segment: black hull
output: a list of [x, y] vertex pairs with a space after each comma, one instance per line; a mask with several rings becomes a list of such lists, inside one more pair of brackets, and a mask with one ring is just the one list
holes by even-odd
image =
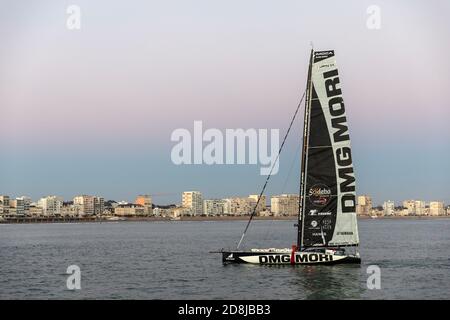
[[222, 260], [223, 264], [248, 264], [271, 265], [316, 265], [320, 264], [324, 265], [347, 264], [360, 264], [361, 260], [359, 256], [353, 255], [334, 255], [317, 253], [303, 252], [296, 252], [294, 258], [291, 257], [291, 253], [287, 252], [263, 252], [241, 251], [222, 251]]

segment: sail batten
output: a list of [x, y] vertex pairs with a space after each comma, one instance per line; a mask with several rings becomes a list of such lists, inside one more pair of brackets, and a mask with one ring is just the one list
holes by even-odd
[[351, 149], [344, 103], [340, 86], [340, 81], [335, 59], [334, 51], [326, 51], [314, 52], [311, 57], [308, 79], [309, 88], [305, 123], [304, 150], [306, 151], [302, 166], [302, 202], [300, 243], [302, 247], [323, 246], [357, 245], [359, 242], [356, 217], [355, 186], [355, 179], [351, 155]]

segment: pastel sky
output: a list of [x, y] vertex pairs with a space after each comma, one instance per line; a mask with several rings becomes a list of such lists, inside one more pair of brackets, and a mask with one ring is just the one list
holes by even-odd
[[[259, 175], [259, 165], [203, 165], [177, 166], [172, 163], [170, 134], [177, 128], [192, 130], [194, 120], [202, 120], [204, 128], [276, 128], [283, 135], [305, 86], [311, 40], [316, 50], [335, 49], [351, 133], [358, 194], [371, 194], [376, 205], [388, 199], [398, 202], [404, 199], [440, 200], [450, 204], [450, 107], [449, 103], [450, 77], [450, 1], [425, 1], [274, 1], [251, 0], [243, 1], [179, 0], [157, 1], [45, 1], [1, 0], [0, 23], [0, 193], [13, 196], [28, 195], [35, 199], [53, 193], [69, 199], [78, 194], [98, 194], [108, 199], [129, 200], [142, 193], [154, 194], [154, 202], [159, 204], [179, 202], [182, 190], [200, 190], [206, 198], [246, 195], [259, 192], [266, 177]], [[269, 185], [268, 194], [293, 193], [298, 192], [300, 128], [302, 123], [298, 120], [281, 157], [280, 170]], [[81, 30], [66, 29], [67, 7], [73, 3], [81, 8]], [[373, 31], [366, 26], [368, 6], [376, 4], [381, 10], [381, 28]]]

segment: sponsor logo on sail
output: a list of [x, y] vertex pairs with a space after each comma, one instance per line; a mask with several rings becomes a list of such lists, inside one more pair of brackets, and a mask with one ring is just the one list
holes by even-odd
[[333, 145], [342, 144], [334, 150], [337, 169], [338, 201], [340, 205], [342, 212], [347, 213], [354, 213], [356, 208], [355, 193], [355, 179], [353, 167], [351, 151], [349, 141], [350, 141], [348, 129], [347, 120], [345, 113], [345, 105], [342, 96], [342, 92], [339, 86], [340, 82], [337, 68], [323, 73], [324, 83], [328, 100], [328, 109], [330, 117], [329, 122], [331, 122]]
[[319, 233], [315, 232], [311, 234], [313, 235], [311, 236], [320, 237], [325, 236], [328, 234], [325, 232], [321, 232]]
[[309, 190], [308, 194], [310, 202], [315, 205], [318, 206], [324, 206], [328, 204], [330, 200], [331, 196], [331, 189], [327, 186], [322, 184], [319, 184], [312, 186]]
[[332, 212], [331, 211], [323, 212], [318, 212], [318, 210], [317, 209], [313, 209], [309, 211], [309, 215], [312, 216], [328, 216], [332, 215]]

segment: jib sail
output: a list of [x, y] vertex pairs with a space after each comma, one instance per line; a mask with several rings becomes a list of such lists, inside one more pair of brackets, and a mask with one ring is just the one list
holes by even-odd
[[312, 52], [308, 77], [307, 99], [305, 113], [304, 146], [302, 170], [302, 184], [301, 199], [302, 203], [301, 220], [299, 234], [301, 247], [358, 245], [359, 241], [356, 216], [355, 177], [353, 168], [349, 134], [344, 103], [341, 90], [339, 75], [335, 59], [334, 51]]

